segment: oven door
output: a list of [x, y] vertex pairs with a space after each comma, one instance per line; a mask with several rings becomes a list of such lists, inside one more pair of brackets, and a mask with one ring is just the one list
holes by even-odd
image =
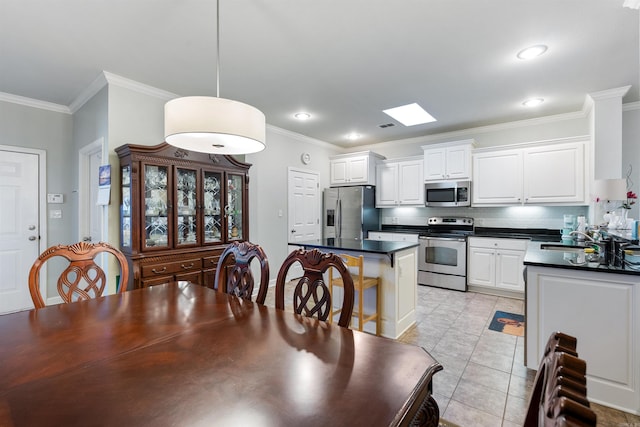
[[436, 273], [462, 276], [466, 276], [466, 238], [444, 237], [428, 237], [420, 236], [419, 257], [419, 270]]

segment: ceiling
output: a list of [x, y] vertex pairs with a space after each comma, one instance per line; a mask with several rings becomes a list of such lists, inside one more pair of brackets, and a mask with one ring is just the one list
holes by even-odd
[[[623, 103], [639, 101], [640, 29], [639, 10], [625, 7], [621, 0], [220, 0], [220, 96], [246, 102], [262, 110], [271, 125], [346, 147], [382, 142], [582, 110], [586, 94], [631, 85]], [[216, 12], [214, 0], [0, 0], [0, 92], [68, 106], [104, 71], [182, 96], [216, 94]], [[384, 114], [382, 110], [416, 101], [438, 120], [432, 123], [407, 128]], [[541, 43], [549, 46], [545, 55], [530, 61], [521, 61], [514, 55], [524, 47]], [[546, 101], [537, 108], [526, 108], [521, 104], [528, 97], [542, 97]], [[305, 122], [293, 120], [293, 113], [305, 110], [313, 116]], [[344, 138], [351, 131], [363, 135], [355, 143]]]

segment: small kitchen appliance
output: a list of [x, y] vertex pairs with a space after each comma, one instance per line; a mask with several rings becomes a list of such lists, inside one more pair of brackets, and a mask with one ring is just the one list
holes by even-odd
[[467, 236], [474, 233], [474, 218], [462, 217], [429, 217], [427, 231], [419, 236], [418, 284], [462, 291], [467, 291], [466, 275], [467, 269]]
[[454, 207], [471, 206], [471, 181], [442, 181], [444, 182], [425, 183], [425, 206], [430, 207]]

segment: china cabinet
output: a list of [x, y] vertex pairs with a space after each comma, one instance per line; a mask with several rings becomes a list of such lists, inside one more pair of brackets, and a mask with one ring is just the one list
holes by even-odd
[[212, 287], [218, 258], [228, 243], [237, 240], [248, 240], [248, 170], [250, 166], [229, 156], [213, 155], [188, 151], [163, 143], [156, 146], [125, 145], [116, 149], [120, 162], [121, 184], [121, 250], [129, 260], [132, 288], [138, 288], [163, 283], [173, 280], [187, 280]]

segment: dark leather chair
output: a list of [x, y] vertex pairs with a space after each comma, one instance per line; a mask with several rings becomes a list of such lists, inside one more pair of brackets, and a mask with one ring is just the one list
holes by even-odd
[[120, 280], [119, 293], [126, 292], [129, 278], [129, 268], [127, 260], [119, 250], [107, 243], [101, 242], [93, 244], [84, 242], [80, 242], [70, 245], [59, 245], [50, 247], [41, 254], [32, 266], [29, 275], [29, 289], [35, 308], [41, 308], [45, 306], [45, 302], [40, 292], [40, 270], [45, 263], [52, 258], [57, 257], [65, 258], [69, 263], [65, 270], [60, 275], [57, 282], [57, 289], [64, 302], [67, 303], [101, 297], [106, 286], [106, 277], [102, 268], [95, 263], [95, 257], [100, 254], [105, 253], [113, 255], [119, 263], [120, 269]]
[[[260, 246], [249, 242], [233, 242], [224, 250], [219, 260], [215, 277], [214, 288], [220, 291], [235, 295], [246, 300], [251, 300], [254, 288], [254, 279], [250, 264], [254, 258], [259, 261], [261, 274], [259, 287], [256, 302], [264, 304], [266, 298], [269, 281], [269, 267], [268, 260], [264, 251]], [[220, 282], [226, 274], [226, 280], [224, 285]]]
[[535, 379], [534, 385], [524, 425], [525, 427], [552, 426], [572, 426], [581, 427], [596, 426], [597, 417], [591, 408], [587, 398], [586, 377], [586, 362], [578, 357], [576, 349], [577, 339], [563, 333], [557, 332], [551, 335], [546, 345], [545, 352]]
[[316, 249], [310, 250], [300, 249], [290, 253], [280, 268], [276, 282], [276, 298], [275, 302], [276, 308], [285, 310], [285, 286], [287, 275], [291, 266], [297, 262], [301, 264], [303, 270], [303, 274], [296, 284], [293, 294], [293, 312], [309, 317], [315, 317], [326, 322], [332, 311], [332, 299], [330, 291], [322, 276], [330, 267], [334, 267], [343, 280], [344, 295], [338, 325], [344, 327], [349, 326], [353, 310], [354, 300], [354, 284], [351, 276], [340, 256], [332, 253], [324, 253]]

